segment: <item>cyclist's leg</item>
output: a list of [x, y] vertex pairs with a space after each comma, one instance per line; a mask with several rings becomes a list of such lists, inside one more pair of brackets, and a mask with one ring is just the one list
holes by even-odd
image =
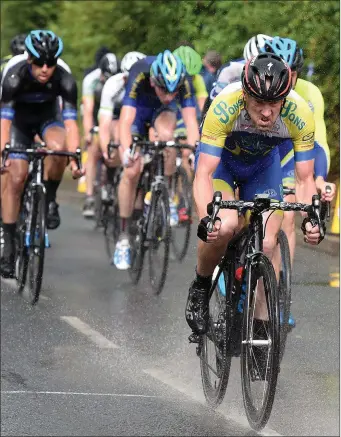
[[[229, 240], [233, 235], [234, 231], [238, 225], [238, 216], [237, 211], [229, 210], [221, 210], [218, 215], [222, 219], [219, 238], [214, 243], [208, 244], [198, 239], [196, 277], [190, 287], [186, 307], [186, 319], [188, 324], [195, 334], [206, 333], [208, 318], [208, 295], [214, 270], [224, 253]], [[222, 192], [223, 200], [234, 200], [233, 181], [234, 183], [233, 162], [233, 156], [228, 151], [224, 150], [221, 162], [218, 167], [213, 176], [213, 188]], [[196, 169], [200, 159], [200, 151], [196, 151]], [[201, 188], [196, 187], [196, 179], [194, 179], [194, 193]], [[229, 159], [232, 167], [228, 165]]]
[[[257, 164], [257, 168], [253, 175], [244, 182], [240, 189], [240, 198], [246, 201], [252, 200], [256, 194], [268, 194], [272, 200], [282, 200], [282, 179], [279, 152], [275, 149], [270, 156], [263, 157]], [[283, 211], [270, 212], [263, 213], [263, 223], [265, 227], [265, 237], [263, 241], [263, 250], [270, 260], [273, 260], [274, 254], [277, 247], [277, 239], [279, 230], [280, 230], [283, 218]], [[261, 283], [258, 288], [257, 297], [257, 302], [255, 312], [255, 319], [267, 320], [268, 316], [267, 306], [263, 287]], [[278, 270], [279, 266], [274, 266], [277, 278], [278, 278]]]
[[[129, 168], [124, 168], [122, 173], [120, 182], [118, 188], [118, 198], [120, 218], [120, 233], [118, 241], [116, 245], [113, 261], [116, 267], [121, 270], [125, 270], [129, 268], [131, 263], [130, 258], [129, 229], [129, 222], [133, 212], [137, 186], [142, 169], [142, 159], [140, 158], [135, 161], [133, 166]], [[151, 110], [144, 111], [144, 108], [137, 107], [136, 116], [132, 128], [132, 135], [146, 136], [145, 122], [151, 116]]]
[[[185, 124], [182, 117], [181, 109], [179, 107], [176, 114], [177, 118], [175, 133], [175, 137], [179, 136], [183, 137], [187, 137], [187, 132]], [[193, 177], [193, 173], [189, 162], [189, 156], [193, 153], [189, 150], [184, 149], [183, 151], [182, 149], [182, 165], [186, 172], [188, 177], [189, 181], [192, 181]], [[179, 142], [187, 142], [182, 140]]]
[[[57, 190], [61, 182], [68, 160], [63, 157], [50, 156], [45, 159], [44, 172], [44, 181], [46, 189], [47, 215], [47, 229], [56, 229], [60, 224], [59, 206], [56, 201]], [[60, 121], [47, 122], [42, 125], [40, 135], [46, 144], [47, 148], [57, 151], [62, 151], [66, 150], [66, 131], [63, 122], [59, 120]]]
[[[95, 184], [97, 173], [97, 169], [98, 161], [101, 155], [99, 146], [98, 135], [94, 134], [91, 139], [91, 143], [87, 147], [87, 159], [85, 167], [86, 173], [85, 172], [86, 195], [83, 207], [83, 216], [89, 218], [95, 217], [94, 183]], [[96, 127], [98, 123], [97, 120], [97, 108], [94, 108], [93, 121], [93, 127]]]
[[[20, 208], [21, 197], [28, 172], [28, 161], [26, 155], [12, 154], [9, 157], [11, 164], [6, 175], [6, 187], [2, 193], [2, 202], [1, 209], [4, 244], [0, 266], [0, 274], [4, 277], [13, 277], [14, 273], [15, 241], [15, 234], [16, 224]], [[33, 138], [33, 134], [27, 127], [23, 126], [20, 129], [13, 121], [11, 132], [11, 145], [16, 148], [20, 148], [25, 149], [31, 146]]]

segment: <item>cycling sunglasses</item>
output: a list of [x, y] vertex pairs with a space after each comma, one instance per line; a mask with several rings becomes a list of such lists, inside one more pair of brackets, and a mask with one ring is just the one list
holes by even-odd
[[56, 65], [57, 63], [57, 58], [48, 59], [42, 58], [33, 58], [33, 64], [38, 65], [36, 66], [43, 67], [46, 63], [47, 67], [52, 67]]

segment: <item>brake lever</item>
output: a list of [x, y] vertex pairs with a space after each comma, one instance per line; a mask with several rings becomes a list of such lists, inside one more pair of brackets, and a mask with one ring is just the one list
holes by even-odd
[[313, 228], [316, 224], [318, 225], [320, 234], [323, 239], [325, 235], [325, 233], [322, 224], [320, 213], [321, 204], [320, 197], [319, 195], [313, 195], [312, 200], [312, 206], [313, 214], [309, 217], [312, 219], [311, 221]]
[[207, 227], [208, 232], [211, 233], [213, 230], [214, 225], [217, 215], [219, 212], [221, 204], [222, 198], [222, 193], [218, 191], [214, 193], [213, 197], [213, 201], [207, 205], [207, 213], [211, 216], [208, 224]]
[[78, 159], [76, 159], [78, 170], [81, 170], [82, 169], [81, 160], [81, 150], [82, 149], [78, 148], [76, 150], [76, 158]]
[[134, 159], [135, 154], [136, 152], [138, 137], [133, 137], [133, 142], [131, 146], [130, 147], [130, 158], [133, 159]]

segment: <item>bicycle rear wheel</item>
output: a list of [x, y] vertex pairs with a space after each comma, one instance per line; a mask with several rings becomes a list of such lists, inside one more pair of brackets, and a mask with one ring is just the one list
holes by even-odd
[[28, 286], [29, 300], [32, 305], [34, 305], [38, 302], [42, 284], [45, 250], [45, 233], [46, 229], [45, 224], [45, 213], [46, 205], [45, 194], [42, 187], [38, 185], [35, 188], [32, 196], [31, 213], [31, 220], [29, 232], [30, 242], [28, 253], [29, 258], [28, 263]]
[[105, 247], [108, 258], [111, 260], [113, 256], [116, 244], [118, 240], [119, 234], [119, 213], [118, 206], [115, 199], [111, 205], [106, 205], [104, 209], [103, 216], [103, 232], [105, 240]]
[[187, 252], [190, 239], [191, 227], [192, 203], [191, 190], [187, 174], [184, 168], [180, 166], [173, 177], [175, 178], [175, 183], [174, 194], [177, 198], [179, 222], [176, 226], [172, 227], [172, 247], [176, 257], [179, 261], [183, 260]]
[[284, 231], [280, 230], [278, 237], [278, 243], [280, 248], [281, 260], [281, 265], [279, 279], [279, 297], [281, 325], [280, 326], [280, 362], [282, 361], [284, 354], [288, 333], [290, 330], [289, 322], [291, 303], [291, 280], [292, 276], [290, 254], [288, 239]]
[[[224, 295], [229, 286], [226, 273], [222, 270], [219, 275], [217, 282], [209, 303], [209, 325], [207, 334], [200, 337], [198, 347], [200, 359], [201, 375], [204, 394], [208, 404], [212, 407], [217, 407], [222, 401], [225, 395], [229, 377], [232, 355], [228, 353], [229, 347], [231, 340], [231, 328], [233, 325], [233, 312], [231, 307], [226, 304], [226, 299]], [[222, 290], [222, 285], [226, 289]]]
[[133, 220], [130, 226], [130, 237], [131, 259], [131, 266], [129, 270], [129, 274], [131, 278], [133, 284], [135, 285], [139, 282], [142, 273], [145, 253], [145, 234], [143, 228], [143, 222], [144, 218], [142, 216], [137, 220]]
[[148, 221], [148, 229], [147, 233], [148, 237], [149, 259], [149, 270], [150, 282], [156, 294], [160, 294], [164, 286], [167, 274], [169, 258], [169, 254], [171, 234], [170, 220], [169, 199], [168, 189], [163, 184], [158, 187], [153, 189], [152, 193], [150, 213]]
[[[241, 367], [241, 375], [244, 406], [249, 423], [254, 430], [258, 431], [265, 426], [270, 416], [275, 395], [279, 370], [280, 334], [279, 305], [275, 273], [271, 261], [263, 254], [259, 254], [248, 263], [247, 270], [247, 297], [245, 301], [242, 336]], [[263, 283], [268, 311], [268, 322], [256, 321], [254, 316], [258, 290], [259, 282]], [[257, 395], [259, 395], [260, 402], [258, 402]]]

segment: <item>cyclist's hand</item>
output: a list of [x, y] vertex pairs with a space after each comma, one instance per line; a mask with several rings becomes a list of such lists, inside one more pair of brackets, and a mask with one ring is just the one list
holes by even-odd
[[221, 219], [218, 217], [216, 217], [213, 229], [213, 231], [209, 233], [207, 227], [211, 217], [207, 216], [202, 219], [201, 220], [198, 226], [197, 236], [203, 241], [209, 243], [211, 243], [217, 240], [221, 226]]
[[139, 157], [139, 153], [137, 151], [132, 159], [131, 154], [131, 152], [129, 148], [128, 148], [124, 150], [122, 160], [122, 164], [123, 166], [128, 168], [133, 166], [136, 161]]
[[321, 200], [324, 201], [332, 201], [335, 195], [336, 191], [336, 186], [334, 183], [323, 181], [318, 182], [320, 183], [316, 183], [317, 188], [321, 190]]
[[72, 160], [70, 164], [71, 168], [72, 175], [73, 179], [79, 179], [81, 177], [85, 174], [85, 169], [78, 169], [78, 167], [75, 161]]
[[[308, 218], [303, 221], [302, 225], [302, 229], [304, 233], [304, 241], [309, 244], [314, 245], [318, 245], [323, 239], [323, 237], [321, 236], [319, 228], [317, 224], [313, 223], [312, 223]], [[323, 226], [325, 226], [324, 224], [323, 222]]]

